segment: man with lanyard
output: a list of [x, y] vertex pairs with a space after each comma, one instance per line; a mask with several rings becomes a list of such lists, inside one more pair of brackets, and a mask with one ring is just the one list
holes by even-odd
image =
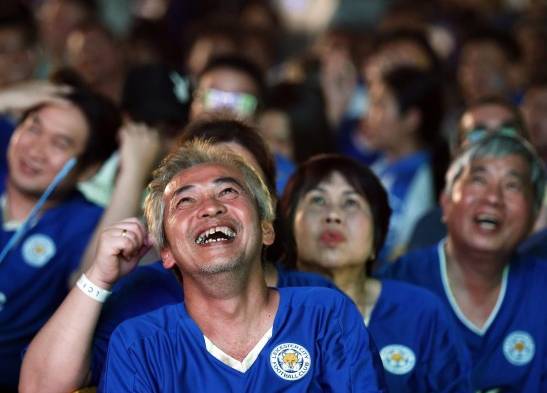
[[0, 391], [16, 391], [23, 349], [56, 309], [68, 291], [69, 274], [77, 268], [83, 250], [102, 212], [100, 208], [86, 201], [74, 188], [76, 181], [90, 173], [115, 149], [115, 135], [120, 123], [120, 116], [114, 105], [107, 100], [83, 89], [74, 89], [61, 96], [51, 97], [27, 110], [11, 137], [7, 153], [7, 172], [0, 173], [0, 201], [2, 210], [0, 240]]

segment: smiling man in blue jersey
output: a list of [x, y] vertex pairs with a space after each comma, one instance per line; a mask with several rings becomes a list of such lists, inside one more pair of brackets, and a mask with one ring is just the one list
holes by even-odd
[[[23, 349], [56, 309], [68, 291], [70, 274], [77, 268], [82, 253], [90, 236], [102, 213], [102, 209], [88, 202], [75, 189], [76, 181], [92, 171], [100, 162], [108, 157], [115, 148], [114, 136], [121, 121], [118, 111], [111, 102], [86, 90], [74, 88], [71, 92], [39, 103], [26, 111], [10, 140], [7, 153], [8, 170], [0, 173], [0, 204], [2, 213], [0, 235], [0, 392], [13, 391], [17, 389]], [[72, 158], [77, 158], [77, 164], [68, 174], [36, 215], [29, 220], [29, 215], [49, 186]]]
[[535, 260], [533, 256], [516, 253], [517, 246], [528, 234], [532, 228], [542, 203], [546, 179], [543, 165], [530, 145], [520, 137], [492, 134], [472, 144], [455, 159], [447, 173], [447, 185], [441, 200], [444, 220], [448, 229], [448, 237], [437, 246], [410, 253], [394, 264], [386, 275], [424, 286], [439, 295], [455, 320], [472, 358], [473, 366], [472, 379], [475, 390], [482, 392], [547, 392], [547, 316], [543, 299], [547, 298], [547, 262]]
[[[146, 216], [151, 236], [161, 255], [165, 267], [177, 269], [182, 274], [184, 301], [124, 322], [116, 329], [111, 338], [101, 388], [105, 392], [133, 391], [146, 392], [199, 390], [203, 392], [268, 390], [290, 392], [319, 391], [342, 392], [384, 392], [380, 360], [354, 304], [337, 291], [324, 288], [267, 288], [264, 278], [262, 255], [264, 248], [273, 242], [274, 200], [258, 174], [238, 157], [220, 148], [198, 141], [183, 146], [166, 158], [154, 175], [145, 205]], [[89, 284], [99, 292], [108, 287], [151, 246], [149, 236], [138, 220], [128, 219], [107, 229], [102, 234], [94, 264], [89, 273]]]

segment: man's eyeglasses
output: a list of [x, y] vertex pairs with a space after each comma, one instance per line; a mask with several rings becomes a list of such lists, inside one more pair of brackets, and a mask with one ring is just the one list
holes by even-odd
[[207, 89], [202, 91], [196, 92], [195, 99], [201, 100], [206, 110], [211, 110], [228, 109], [243, 117], [247, 118], [253, 116], [258, 104], [256, 97], [248, 93], [226, 91], [215, 89]]

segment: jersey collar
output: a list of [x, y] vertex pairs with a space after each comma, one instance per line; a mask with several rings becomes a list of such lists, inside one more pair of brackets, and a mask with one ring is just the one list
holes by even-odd
[[506, 294], [507, 285], [509, 270], [509, 264], [505, 267], [502, 273], [502, 279], [501, 286], [495, 306], [483, 326], [479, 327], [468, 319], [461, 310], [450, 287], [447, 271], [445, 247], [444, 247], [446, 240], [439, 242], [438, 249], [440, 271], [444, 292], [454, 313], [455, 313], [457, 317], [466, 327], [477, 335], [482, 336], [486, 333], [498, 314]]

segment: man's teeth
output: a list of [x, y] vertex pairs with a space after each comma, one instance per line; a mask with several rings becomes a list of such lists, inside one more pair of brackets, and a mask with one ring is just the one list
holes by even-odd
[[235, 236], [235, 232], [231, 228], [224, 226], [217, 227], [211, 228], [203, 232], [199, 235], [195, 241], [198, 244], [205, 244], [233, 239]]
[[498, 226], [499, 222], [497, 218], [487, 215], [479, 215], [476, 219], [476, 220], [479, 225], [485, 229], [494, 229]]

